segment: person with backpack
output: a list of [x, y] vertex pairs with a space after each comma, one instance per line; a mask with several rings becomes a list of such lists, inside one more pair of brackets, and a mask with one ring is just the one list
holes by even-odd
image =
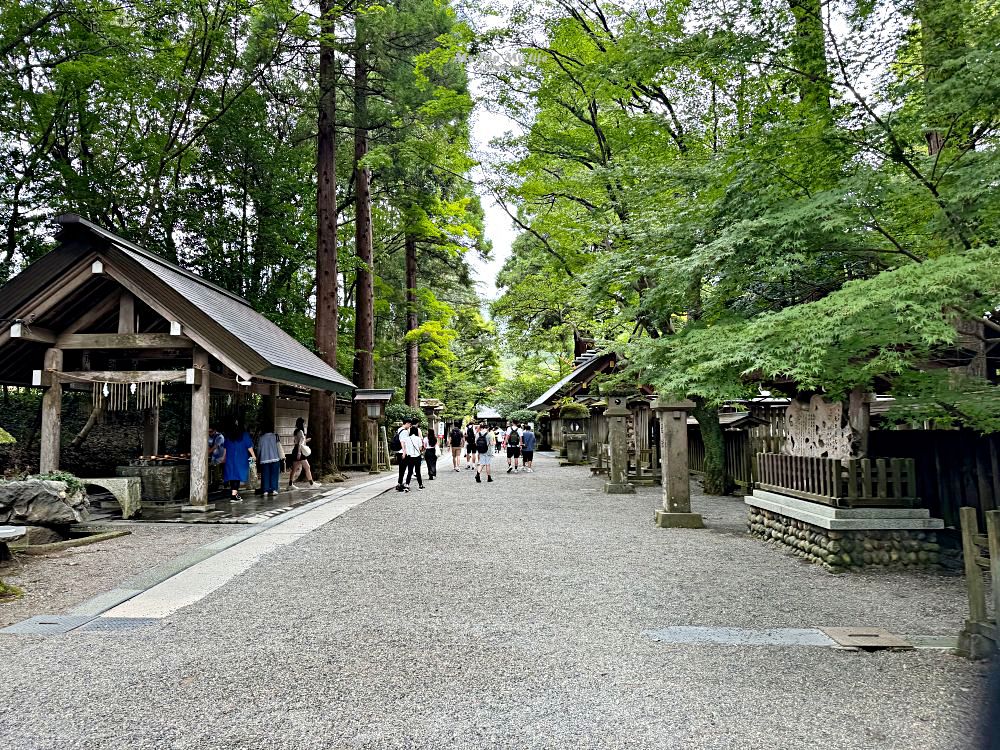
[[536, 436], [533, 431], [531, 423], [527, 423], [521, 437], [523, 466], [526, 473], [534, 473], [533, 468], [533, 456], [536, 445]]
[[476, 439], [475, 448], [478, 455], [478, 464], [476, 470], [476, 483], [482, 483], [481, 474], [485, 471], [487, 478], [487, 482], [493, 482], [491, 474], [491, 465], [496, 446], [496, 439], [489, 427], [485, 424], [480, 426], [480, 430]]
[[406, 451], [402, 442], [404, 437], [408, 437], [412, 426], [412, 420], [408, 418], [403, 421], [401, 426], [397, 429], [389, 443], [389, 450], [397, 454], [398, 462], [398, 479], [396, 488], [397, 492], [404, 492], [404, 478], [407, 468]]
[[464, 437], [461, 429], [459, 423], [454, 423], [450, 433], [449, 439], [453, 463], [454, 472], [460, 472], [462, 448], [464, 440]]
[[476, 444], [477, 440], [477, 432], [475, 424], [470, 421], [466, 431], [466, 466], [467, 470], [476, 468], [477, 464], [476, 458], [477, 454]]
[[520, 434], [518, 423], [514, 422], [506, 434], [505, 441], [508, 464], [507, 473], [518, 472], [521, 453], [521, 432]]

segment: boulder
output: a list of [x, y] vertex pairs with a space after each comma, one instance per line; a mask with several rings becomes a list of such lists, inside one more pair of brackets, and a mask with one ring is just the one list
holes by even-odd
[[70, 493], [66, 482], [47, 480], [25, 480], [0, 483], [0, 524], [11, 523], [39, 526], [63, 526], [86, 521], [89, 514], [89, 502], [84, 492]]

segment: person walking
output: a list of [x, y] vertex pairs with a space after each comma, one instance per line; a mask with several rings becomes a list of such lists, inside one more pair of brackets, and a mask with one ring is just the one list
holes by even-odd
[[462, 448], [464, 441], [462, 432], [459, 423], [454, 423], [450, 432], [449, 441], [452, 456], [453, 468], [455, 472], [460, 472]]
[[521, 455], [521, 434], [518, 422], [513, 422], [505, 437], [505, 442], [508, 465], [507, 473], [518, 472]]
[[522, 457], [524, 469], [527, 473], [534, 473], [533, 466], [533, 456], [536, 444], [536, 436], [533, 430], [530, 422], [527, 423], [521, 436], [522, 452]]
[[226, 457], [225, 438], [223, 434], [217, 430], [214, 426], [210, 426], [208, 434], [208, 447], [210, 460], [209, 479], [209, 492], [215, 492], [222, 483], [223, 469]]
[[229, 486], [230, 492], [230, 502], [235, 503], [242, 502], [243, 498], [239, 493], [240, 485], [248, 482], [250, 470], [250, 463], [255, 457], [252, 440], [250, 436], [238, 421], [234, 419], [226, 433], [226, 458], [223, 468], [223, 482]]
[[412, 419], [406, 418], [401, 425], [396, 431], [393, 438], [390, 442], [390, 450], [396, 452], [398, 457], [398, 478], [396, 488], [397, 492], [404, 492], [404, 479], [407, 468], [407, 455], [404, 442], [408, 439], [412, 423]]
[[466, 431], [466, 469], [476, 469], [477, 463], [476, 461], [477, 451], [476, 447], [478, 432], [474, 423], [470, 422]]
[[293, 446], [291, 456], [288, 489], [293, 490], [301, 489], [294, 483], [303, 472], [310, 488], [322, 486], [317, 482], [315, 482], [311, 473], [311, 468], [308, 458], [312, 453], [307, 443], [312, 439], [305, 434], [305, 418], [299, 417], [296, 421], [295, 429], [293, 435]]
[[407, 464], [407, 468], [404, 491], [409, 493], [410, 481], [415, 473], [418, 484], [420, 490], [424, 489], [421, 473], [421, 455], [424, 445], [424, 440], [417, 425], [412, 425], [408, 436], [402, 440]]
[[487, 477], [487, 482], [493, 482], [491, 474], [491, 464], [496, 448], [496, 439], [492, 431], [485, 424], [480, 426], [480, 431], [476, 441], [476, 447], [478, 458], [478, 464], [476, 470], [476, 483], [482, 483], [481, 474], [484, 473]]
[[437, 473], [437, 452], [438, 438], [436, 434], [433, 430], [429, 430], [423, 441], [424, 453], [424, 459], [426, 464], [428, 480], [432, 480], [436, 479]]
[[274, 430], [273, 422], [266, 421], [263, 426], [263, 433], [259, 436], [257, 454], [259, 461], [261, 480], [261, 491], [264, 496], [274, 497], [279, 489], [281, 465], [285, 457], [283, 448], [279, 437]]

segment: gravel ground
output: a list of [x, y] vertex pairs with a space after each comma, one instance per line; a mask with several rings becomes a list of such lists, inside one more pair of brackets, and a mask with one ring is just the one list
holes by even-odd
[[128, 529], [132, 534], [43, 556], [19, 555], [16, 560], [0, 564], [0, 578], [23, 589], [26, 593], [20, 599], [0, 604], [0, 628], [40, 614], [60, 614], [79, 603], [111, 589], [139, 573], [190, 550], [234, 533], [237, 529], [230, 525], [114, 523], [114, 528]]
[[422, 492], [384, 494], [279, 551], [213, 594], [153, 626], [125, 633], [81, 633], [43, 639], [2, 636], [25, 645], [9, 654], [0, 703], [19, 709], [0, 713], [0, 735], [22, 748], [598, 748], [950, 749], [972, 746], [985, 668], [940, 652], [860, 653], [813, 647], [739, 647], [656, 643], [643, 631], [673, 625], [776, 627], [871, 625], [906, 633], [956, 633], [964, 608], [960, 579], [902, 573], [833, 576], [746, 536], [741, 500], [695, 498], [711, 530], [658, 530], [651, 523], [657, 489], [629, 497], [604, 495], [585, 469], [561, 468], [541, 457], [538, 474], [500, 475], [492, 485], [475, 485], [469, 472], [444, 472]]

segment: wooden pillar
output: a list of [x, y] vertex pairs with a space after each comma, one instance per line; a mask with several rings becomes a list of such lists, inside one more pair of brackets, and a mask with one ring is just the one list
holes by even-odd
[[142, 455], [158, 455], [159, 449], [159, 404], [143, 410], [143, 440]]
[[60, 457], [62, 386], [54, 374], [62, 369], [63, 353], [61, 349], [49, 348], [45, 354], [43, 370], [47, 373], [50, 383], [42, 398], [39, 473], [46, 473], [58, 470]]
[[210, 379], [208, 369], [208, 354], [203, 350], [196, 347], [193, 352], [193, 368], [202, 372], [199, 384], [192, 385], [191, 418], [191, 439], [190, 484], [189, 505], [185, 509], [201, 511], [210, 509], [208, 502], [208, 443]]
[[654, 520], [657, 526], [668, 528], [704, 528], [703, 520], [700, 514], [690, 512], [690, 484], [688, 462], [688, 442], [687, 415], [696, 405], [690, 400], [668, 401], [658, 399], [653, 406], [659, 416], [661, 447], [663, 508], [655, 512]]
[[129, 334], [136, 333], [135, 307], [133, 294], [123, 290], [120, 295], [119, 306], [118, 334]]

